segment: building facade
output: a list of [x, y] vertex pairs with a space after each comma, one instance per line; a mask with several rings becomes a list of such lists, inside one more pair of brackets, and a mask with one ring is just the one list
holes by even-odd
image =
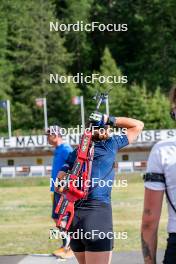
[[[25, 168], [39, 166], [39, 167], [44, 166], [50, 168], [52, 163], [53, 148], [48, 144], [46, 135], [38, 135], [36, 136], [25, 136], [13, 137], [9, 139], [2, 137], [0, 139], [0, 167], [2, 171], [4, 167], [21, 167]], [[172, 129], [168, 130], [149, 130], [143, 131], [135, 142], [120, 151], [117, 156], [117, 163], [133, 163], [137, 162], [145, 165], [152, 147], [155, 143], [161, 140], [165, 140], [171, 137], [176, 137], [176, 129]], [[63, 137], [63, 141], [68, 143], [74, 147], [78, 146], [80, 137], [78, 134], [66, 135], [68, 136]]]

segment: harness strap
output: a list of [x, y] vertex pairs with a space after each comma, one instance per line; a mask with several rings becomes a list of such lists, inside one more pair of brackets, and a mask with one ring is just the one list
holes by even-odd
[[160, 173], [147, 173], [143, 175], [143, 180], [146, 182], [160, 182], [165, 183], [165, 175]]

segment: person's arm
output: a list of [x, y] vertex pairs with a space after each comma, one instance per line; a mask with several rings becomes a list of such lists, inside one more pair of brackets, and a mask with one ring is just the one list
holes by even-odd
[[64, 163], [61, 168], [57, 175], [57, 177], [60, 181], [61, 180], [65, 177], [67, 172], [72, 166], [71, 158], [73, 151], [73, 150], [70, 146], [66, 146], [68, 147], [65, 147], [64, 151], [62, 155], [63, 155]]
[[[158, 228], [161, 212], [164, 192], [165, 190], [165, 183], [158, 179], [158, 175], [164, 175], [164, 168], [162, 162], [161, 154], [161, 150], [162, 146], [158, 142], [152, 149], [150, 153], [148, 161], [147, 166], [146, 174], [144, 178], [145, 182], [144, 184], [145, 188], [144, 207], [142, 218], [141, 235], [141, 243], [143, 254], [145, 264], [156, 264], [157, 239], [158, 235]], [[153, 179], [151, 181], [150, 178], [152, 174]], [[147, 173], [149, 178], [147, 178]]]
[[[77, 150], [75, 149], [74, 151], [70, 153], [68, 157], [66, 162], [65, 163], [62, 167], [60, 171], [58, 172], [57, 176], [58, 182], [64, 180], [66, 175], [69, 170], [71, 170], [74, 164], [74, 162], [76, 158], [76, 156]], [[63, 188], [61, 188], [55, 187], [55, 192], [59, 192], [62, 191]]]
[[144, 123], [142, 121], [130, 118], [124, 117], [116, 117], [108, 116], [105, 114], [103, 114], [98, 112], [94, 112], [90, 115], [89, 119], [90, 121], [95, 123], [97, 125], [95, 126], [102, 125], [110, 125], [121, 128], [126, 128], [127, 130], [127, 134], [128, 142], [129, 144], [133, 142], [142, 131], [144, 127]]
[[58, 172], [57, 177], [57, 178], [61, 179], [64, 178], [64, 177], [68, 171], [72, 169], [73, 166], [76, 159], [77, 149], [75, 149], [71, 152], [70, 152], [67, 158], [67, 159], [61, 168], [62, 169]]
[[144, 206], [142, 219], [141, 232], [141, 243], [144, 260], [144, 264], [156, 264], [156, 260], [157, 242], [157, 236], [160, 217], [161, 213], [163, 198], [164, 191], [156, 191], [145, 188]]
[[137, 137], [142, 131], [144, 127], [144, 123], [141, 121], [135, 119], [123, 117], [117, 117], [115, 120], [115, 125], [118, 127], [122, 128], [126, 128], [127, 130], [127, 136], [129, 144], [131, 144]]

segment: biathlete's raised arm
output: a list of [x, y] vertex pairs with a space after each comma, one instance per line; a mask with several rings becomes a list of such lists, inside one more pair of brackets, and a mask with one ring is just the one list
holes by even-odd
[[116, 118], [115, 116], [115, 126], [121, 128], [126, 128], [127, 130], [127, 136], [129, 144], [130, 144], [135, 140], [142, 131], [144, 127], [144, 123], [142, 121], [130, 118], [124, 117], [120, 117]]
[[144, 127], [144, 123], [141, 121], [136, 119], [124, 117], [119, 117], [107, 116], [106, 114], [102, 115], [101, 113], [97, 113], [95, 112], [90, 115], [90, 121], [91, 121], [100, 125], [101, 126], [106, 125], [110, 125], [116, 127], [122, 128], [126, 128], [127, 130], [127, 136], [129, 144], [131, 144], [137, 137], [142, 131]]
[[[131, 144], [138, 136], [142, 131], [144, 126], [144, 123], [141, 121], [136, 119], [124, 117], [116, 117], [104, 115], [100, 113], [95, 113], [95, 112], [91, 114], [89, 120], [94, 123], [106, 126], [106, 125], [110, 125], [116, 127], [122, 128], [126, 128], [126, 134], [128, 141], [129, 144]], [[67, 171], [71, 169], [73, 165], [74, 161], [76, 157], [76, 150], [74, 150], [72, 154], [71, 152], [66, 163], [61, 170], [57, 176], [60, 180], [63, 179]], [[102, 137], [100, 136], [99, 136], [100, 138]]]

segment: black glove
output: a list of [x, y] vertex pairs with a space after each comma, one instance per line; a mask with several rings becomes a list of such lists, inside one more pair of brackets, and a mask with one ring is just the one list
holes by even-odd
[[104, 115], [102, 113], [98, 112], [93, 112], [89, 117], [89, 121], [95, 125], [100, 127], [104, 127], [105, 125], [104, 119]]

